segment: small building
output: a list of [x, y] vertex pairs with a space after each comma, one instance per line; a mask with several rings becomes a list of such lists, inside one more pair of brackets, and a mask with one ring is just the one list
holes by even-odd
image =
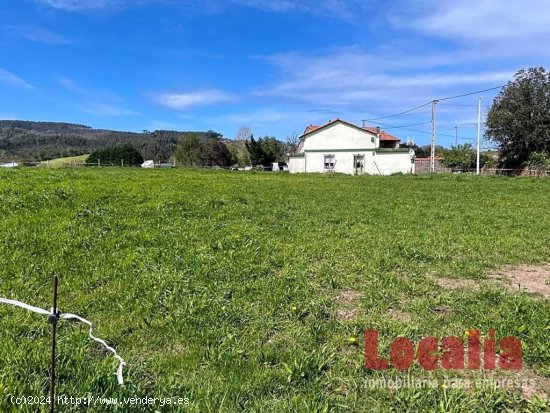
[[376, 127], [363, 127], [338, 119], [321, 126], [310, 125], [306, 128], [300, 140], [296, 155], [290, 157], [288, 165], [290, 173], [328, 173], [332, 172], [358, 175], [362, 174], [387, 175], [398, 173], [408, 174], [415, 172], [414, 153], [407, 148], [399, 148], [400, 139]]

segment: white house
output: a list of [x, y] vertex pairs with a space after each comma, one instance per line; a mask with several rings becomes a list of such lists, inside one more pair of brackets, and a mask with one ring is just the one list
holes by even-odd
[[338, 119], [321, 126], [310, 125], [306, 128], [304, 134], [300, 137], [300, 141], [296, 155], [289, 157], [289, 173], [316, 173], [333, 172], [349, 174], [366, 174], [387, 175], [395, 173], [415, 173], [414, 152], [406, 148], [399, 148], [400, 139], [385, 132], [376, 127], [361, 127], [345, 121]]

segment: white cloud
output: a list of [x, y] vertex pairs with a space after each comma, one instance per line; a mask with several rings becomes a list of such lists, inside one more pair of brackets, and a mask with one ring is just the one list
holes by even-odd
[[36, 0], [40, 3], [53, 8], [66, 11], [74, 11], [97, 10], [109, 8], [117, 7], [121, 5], [121, 0]]
[[57, 79], [58, 83], [60, 84], [66, 89], [72, 92], [84, 95], [88, 95], [88, 91], [86, 90], [82, 87], [73, 79], [66, 77], [61, 77]]
[[47, 44], [53, 45], [58, 44], [66, 44], [71, 42], [70, 40], [63, 36], [49, 30], [37, 27], [29, 26], [11, 26], [7, 28], [16, 36], [24, 38], [31, 41]]
[[60, 10], [75, 12], [107, 10], [113, 10], [130, 7], [147, 3], [163, 3], [168, 5], [177, 6], [204, 12], [220, 12], [231, 7], [240, 6], [281, 13], [294, 12], [322, 15], [328, 15], [342, 19], [350, 20], [360, 15], [369, 8], [372, 1], [362, 0], [132, 0], [35, 0], [41, 4]]
[[465, 0], [450, 2], [435, 0], [423, 0], [420, 6], [406, 6], [393, 15], [393, 22], [395, 27], [404, 27], [439, 37], [448, 38], [464, 42], [473, 42], [477, 44], [492, 45], [499, 44], [503, 49], [491, 51], [506, 54], [507, 49], [517, 52], [534, 52], [546, 55], [550, 54], [550, 49], [547, 41], [550, 36], [550, 3], [546, 0], [505, 1], [499, 0]]
[[206, 90], [183, 93], [167, 93], [155, 94], [152, 96], [154, 101], [161, 105], [171, 109], [180, 110], [184, 110], [198, 106], [207, 106], [214, 105], [231, 101], [233, 98], [231, 95], [219, 90], [212, 90]]
[[[371, 54], [355, 50], [345, 50], [327, 52], [313, 56], [299, 53], [279, 54], [267, 59], [280, 68], [283, 78], [276, 84], [256, 91], [256, 95], [296, 100], [315, 105], [323, 105], [329, 108], [344, 107], [366, 110], [370, 108], [380, 110], [413, 105], [450, 94], [501, 85], [512, 78], [514, 72], [510, 70], [472, 72], [454, 71], [446, 73], [432, 68], [433, 57], [428, 56], [429, 63], [424, 63], [421, 57], [416, 57], [416, 66], [410, 65], [405, 72], [402, 67], [401, 56], [395, 57]], [[411, 56], [403, 56], [405, 61], [411, 60]]]
[[12, 86], [20, 87], [30, 89], [34, 88], [33, 87], [32, 85], [31, 85], [23, 79], [19, 77], [11, 72], [8, 71], [1, 68], [0, 69], [0, 82]]
[[81, 112], [101, 116], [137, 116], [141, 114], [124, 106], [125, 100], [119, 96], [109, 91], [92, 91], [85, 88], [73, 79], [66, 77], [61, 77], [57, 79], [58, 83], [70, 92], [78, 96], [80, 101], [77, 107]]
[[90, 102], [83, 105], [78, 106], [81, 111], [85, 113], [101, 116], [111, 116], [115, 117], [122, 116], [136, 116], [140, 115], [140, 113], [127, 108], [122, 107], [102, 102]]
[[364, 17], [365, 11], [371, 9], [371, 5], [375, 2], [364, 0], [231, 0], [231, 2], [240, 5], [252, 7], [275, 12], [299, 12], [317, 15], [323, 15], [348, 20], [360, 19]]

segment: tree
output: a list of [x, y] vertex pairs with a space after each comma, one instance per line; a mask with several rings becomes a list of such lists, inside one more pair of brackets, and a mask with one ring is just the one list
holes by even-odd
[[[470, 144], [455, 145], [450, 149], [446, 150], [442, 163], [447, 167], [458, 170], [470, 170], [476, 168], [477, 160], [477, 154]], [[480, 156], [480, 168], [484, 165], [488, 159], [488, 155], [482, 154]]]
[[177, 147], [175, 152], [175, 156], [178, 164], [189, 167], [194, 167], [203, 166], [205, 162], [202, 152], [201, 147], [201, 137], [197, 134], [190, 134], [181, 138], [178, 142]]
[[535, 152], [550, 153], [550, 73], [541, 67], [518, 71], [515, 76], [515, 80], [509, 82], [495, 99], [488, 113], [486, 135], [490, 139], [497, 143], [499, 151], [500, 161], [504, 166], [513, 167], [523, 166], [529, 160], [530, 154]]
[[122, 161], [126, 165], [138, 165], [142, 164], [144, 160], [140, 152], [130, 145], [125, 145], [118, 147], [110, 147], [92, 152], [87, 158], [86, 163], [100, 163], [106, 165], [112, 164], [115, 165], [121, 165]]
[[267, 136], [259, 140], [260, 145], [265, 155], [264, 161], [264, 165], [268, 165], [274, 162], [286, 162], [285, 145], [274, 137], [272, 136]]
[[[429, 158], [431, 155], [431, 145], [417, 146], [415, 143], [412, 147], [412, 148], [415, 152], [415, 156], [419, 158]], [[446, 148], [440, 145], [436, 145], [435, 149], [436, 157], [440, 157], [444, 156], [447, 150]]]
[[284, 144], [276, 139], [277, 138], [267, 136], [256, 141], [252, 135], [251, 140], [246, 142], [246, 147], [250, 155], [250, 159], [253, 166], [259, 166], [257, 165], [266, 166], [274, 162], [284, 162], [286, 158], [284, 150]]
[[244, 125], [240, 127], [236, 137], [236, 140], [248, 141], [253, 136], [251, 128], [247, 125]]
[[285, 145], [285, 150], [290, 156], [294, 156], [297, 152], [300, 144], [300, 139], [297, 133], [295, 133], [295, 132], [288, 136]]
[[219, 166], [222, 167], [227, 167], [231, 165], [232, 156], [227, 147], [221, 139], [219, 134], [210, 131], [205, 134], [189, 134], [184, 136], [179, 140], [175, 154], [177, 162], [182, 165], [190, 167]]
[[230, 167], [232, 160], [232, 156], [226, 145], [220, 139], [214, 138], [207, 138], [202, 144], [202, 149], [203, 155], [205, 162], [205, 166], [211, 166]]

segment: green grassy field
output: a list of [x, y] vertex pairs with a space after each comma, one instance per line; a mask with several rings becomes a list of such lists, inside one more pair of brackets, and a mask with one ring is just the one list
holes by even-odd
[[[0, 296], [17, 299], [44, 308], [51, 307], [51, 275], [60, 274], [60, 310], [81, 315], [95, 322], [97, 335], [112, 344], [127, 361], [125, 387], [115, 384], [116, 360], [87, 338], [85, 326], [65, 321], [59, 323], [59, 391], [62, 395], [188, 397], [191, 404], [183, 407], [93, 407], [86, 411], [294, 412], [433, 411], [437, 412], [548, 411], [547, 397], [524, 399], [520, 393], [495, 389], [370, 389], [369, 380], [377, 378], [462, 376], [467, 373], [424, 372], [416, 365], [410, 373], [365, 371], [362, 332], [369, 327], [380, 331], [381, 354], [388, 355], [390, 342], [399, 335], [418, 341], [425, 336], [462, 336], [467, 328], [496, 329], [498, 338], [510, 335], [522, 338], [524, 364], [536, 378], [550, 377], [550, 301], [529, 293], [514, 293], [489, 284], [481, 288], [447, 289], [437, 283], [438, 277], [483, 280], [489, 272], [504, 265], [548, 262], [550, 255], [550, 179], [451, 176], [346, 177], [180, 170], [92, 169], [31, 170], [27, 169], [0, 171]], [[12, 307], [0, 306], [0, 411], [11, 411], [10, 396], [47, 396], [51, 328], [43, 317]], [[18, 406], [22, 412], [48, 411], [46, 406]], [[64, 406], [61, 412], [84, 411], [84, 407]]]
[[71, 157], [67, 157], [52, 159], [48, 161], [43, 161], [40, 163], [40, 167], [59, 168], [70, 166], [75, 162], [78, 163], [84, 163], [90, 154], [85, 154], [83, 155], [75, 156]]

